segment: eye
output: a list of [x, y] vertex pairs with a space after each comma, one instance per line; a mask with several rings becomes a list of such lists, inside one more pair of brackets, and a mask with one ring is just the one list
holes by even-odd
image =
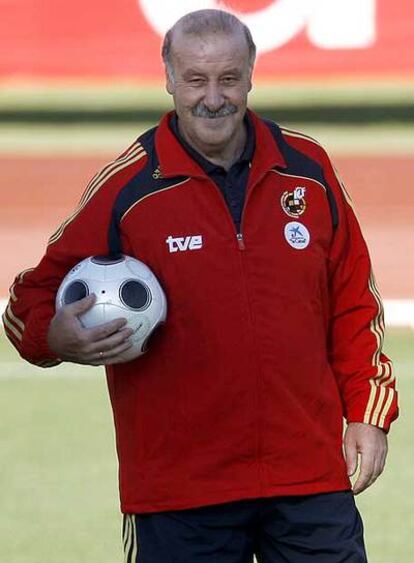
[[237, 78], [234, 76], [225, 76], [221, 79], [223, 84], [227, 86], [233, 85], [237, 82]]
[[205, 82], [203, 78], [198, 78], [194, 77], [196, 78], [192, 78], [188, 81], [191, 86], [198, 87], [204, 85]]

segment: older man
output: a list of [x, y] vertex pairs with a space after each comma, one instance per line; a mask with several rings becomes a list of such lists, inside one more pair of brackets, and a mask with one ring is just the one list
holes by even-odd
[[[44, 367], [62, 361], [106, 365], [109, 389], [115, 418], [126, 561], [143, 563], [252, 562], [254, 553], [262, 563], [293, 562], [337, 563], [366, 561], [360, 518], [356, 510], [349, 478], [355, 472], [360, 454], [360, 472], [352, 490], [356, 495], [374, 482], [383, 469], [387, 450], [386, 432], [398, 412], [390, 361], [381, 352], [383, 333], [382, 307], [373, 278], [368, 254], [349, 198], [322, 147], [307, 136], [284, 129], [246, 109], [256, 50], [249, 31], [238, 19], [223, 11], [205, 10], [185, 15], [166, 35], [163, 48], [168, 90], [176, 108], [91, 181], [76, 211], [51, 238], [45, 256], [37, 268], [16, 278], [5, 322], [11, 340], [26, 359]], [[129, 346], [130, 332], [121, 319], [91, 330], [84, 329], [76, 317], [94, 304], [91, 296], [54, 314], [54, 295], [61, 280], [71, 266], [88, 255], [113, 253], [121, 250], [150, 264], [169, 294], [168, 323], [146, 356], [123, 365], [118, 355]], [[198, 247], [184, 249], [173, 245], [177, 237], [198, 236]], [[342, 437], [343, 416], [348, 420], [344, 441]]]

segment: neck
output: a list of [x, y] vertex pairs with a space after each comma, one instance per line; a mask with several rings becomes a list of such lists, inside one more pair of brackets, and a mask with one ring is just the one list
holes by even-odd
[[189, 136], [181, 129], [179, 120], [178, 122], [178, 126], [180, 133], [188, 143], [190, 145], [205, 158], [214, 164], [222, 167], [226, 170], [229, 170], [234, 163], [240, 158], [246, 143], [247, 134], [244, 122], [236, 133], [225, 145], [221, 146], [201, 145]]

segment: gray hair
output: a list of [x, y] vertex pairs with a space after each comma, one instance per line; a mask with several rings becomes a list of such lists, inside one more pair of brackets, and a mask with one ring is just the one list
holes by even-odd
[[172, 43], [174, 33], [178, 27], [184, 34], [199, 36], [214, 33], [232, 34], [240, 29], [244, 34], [248, 48], [250, 69], [254, 68], [253, 67], [256, 55], [256, 46], [254, 42], [249, 28], [244, 24], [235, 16], [225, 11], [212, 9], [206, 9], [188, 13], [177, 21], [172, 28], [169, 29], [165, 35], [162, 47], [162, 56], [165, 66], [167, 75], [170, 81], [174, 83], [174, 75], [171, 57]]

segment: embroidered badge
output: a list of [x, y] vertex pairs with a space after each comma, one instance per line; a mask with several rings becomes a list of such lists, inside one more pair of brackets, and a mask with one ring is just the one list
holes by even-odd
[[307, 205], [305, 198], [306, 187], [297, 186], [292, 192], [286, 191], [282, 195], [281, 200], [281, 204], [282, 208], [288, 216], [296, 218], [300, 216], [305, 212]]
[[310, 239], [310, 234], [306, 226], [301, 223], [297, 222], [290, 222], [285, 225], [284, 232], [285, 238], [289, 245], [294, 248], [300, 250], [305, 249], [309, 245]]

